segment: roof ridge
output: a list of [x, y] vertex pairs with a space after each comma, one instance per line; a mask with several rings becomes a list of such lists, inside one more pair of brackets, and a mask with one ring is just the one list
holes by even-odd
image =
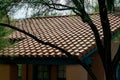
[[[34, 19], [41, 18], [39, 19], [46, 18], [53, 18], [64, 17], [68, 17], [77, 16], [79, 15], [73, 14], [71, 15], [63, 15], [51, 16], [40, 16], [27, 18], [22, 19], [18, 20], [19, 21], [27, 19]], [[100, 13], [98, 13], [91, 13], [88, 15], [96, 15]], [[16, 21], [16, 22], [17, 22], [18, 21]]]
[[[74, 16], [78, 16], [76, 15], [59, 15], [57, 16], [40, 16], [27, 18], [23, 19], [19, 19], [21, 20], [30, 19], [34, 19], [41, 18], [39, 19], [46, 18], [50, 18], [63, 17], [67, 17]], [[19, 20], [18, 19], [18, 21], [19, 21]]]

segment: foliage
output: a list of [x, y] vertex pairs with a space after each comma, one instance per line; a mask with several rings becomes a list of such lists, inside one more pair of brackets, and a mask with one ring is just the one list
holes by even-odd
[[[2, 49], [9, 46], [11, 44], [8, 39], [7, 37], [11, 32], [11, 30], [2, 26], [0, 26], [0, 49]], [[0, 19], [1, 21], [0, 22], [4, 23], [8, 23], [8, 21], [7, 17], [2, 14], [1, 15]]]
[[113, 12], [114, 10], [114, 0], [106, 0], [106, 5], [107, 3], [106, 7], [107, 5], [107, 9], [109, 12]]
[[94, 12], [98, 13], [99, 11], [99, 6], [97, 5], [94, 9], [95, 11]]
[[[9, 8], [9, 15], [14, 16], [16, 12], [22, 9], [24, 9], [24, 12], [26, 16], [26, 18], [29, 17], [43, 16], [47, 15], [45, 14], [49, 15], [54, 14], [57, 12], [53, 10], [55, 9], [51, 9], [47, 6], [46, 6], [39, 3], [43, 1], [41, 0], [29, 0], [31, 1], [27, 0], [29, 1], [22, 0], [18, 0], [20, 1], [12, 2], [11, 1], [12, 5], [9, 5], [8, 10]], [[57, 3], [61, 0], [55, 0], [56, 4]], [[30, 12], [31, 11], [33, 12]]]
[[2, 49], [6, 47], [10, 46], [10, 44], [8, 40], [3, 38], [1, 38], [0, 41], [0, 49]]
[[0, 26], [0, 49], [4, 49], [2, 48], [7, 47], [11, 45], [11, 43], [10, 43], [8, 38], [7, 37], [11, 32], [11, 30], [2, 26]]

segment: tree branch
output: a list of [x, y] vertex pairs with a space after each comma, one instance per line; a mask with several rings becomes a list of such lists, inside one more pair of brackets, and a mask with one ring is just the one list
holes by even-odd
[[57, 10], [71, 10], [68, 8], [56, 8], [55, 6], [51, 7], [53, 6], [47, 6], [50, 8]]
[[81, 64], [84, 69], [87, 70], [88, 74], [92, 77], [93, 80], [97, 80], [96, 76], [95, 75], [90, 67], [84, 63], [83, 64], [80, 60], [79, 63], [80, 64]]
[[[64, 10], [75, 9], [77, 8], [73, 7], [61, 4], [57, 3], [55, 3], [51, 0], [51, 4], [50, 2], [46, 2], [42, 0], [43, 1], [36, 1], [38, 2], [34, 1], [36, 2], [32, 1], [22, 1], [19, 3], [39, 3], [43, 5], [45, 5], [51, 8], [58, 10]], [[56, 6], [63, 7], [65, 8], [56, 8]], [[18, 4], [16, 1], [15, 5], [17, 3]], [[6, 3], [7, 3], [7, 2], [6, 1]]]
[[[41, 4], [48, 6], [50, 8], [52, 8], [58, 10], [71, 10], [69, 9], [75, 10], [77, 8], [68, 6], [61, 4], [54, 3], [52, 2], [53, 3], [41, 2]], [[65, 7], [63, 8], [57, 8], [56, 6], [61, 7]]]
[[104, 4], [106, 4], [105, 1], [106, 0], [98, 0], [99, 7], [100, 17], [102, 27], [103, 31], [104, 41], [104, 58], [103, 56], [104, 60], [103, 62], [105, 65], [104, 66], [106, 77], [107, 80], [110, 80], [112, 76], [112, 70], [111, 72], [112, 66], [111, 62], [112, 64], [111, 57], [111, 34], [110, 25], [108, 17], [106, 5]]

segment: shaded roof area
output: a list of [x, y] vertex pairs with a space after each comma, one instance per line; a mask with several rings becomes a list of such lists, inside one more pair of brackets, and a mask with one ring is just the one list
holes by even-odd
[[[78, 16], [73, 15], [71, 16], [63, 16], [47, 17], [43, 17], [29, 18], [22, 20], [17, 21], [15, 24], [17, 27], [36, 36], [40, 39], [46, 42], [49, 42], [62, 48], [69, 52], [73, 55], [77, 56], [80, 58], [84, 55], [88, 53], [95, 48], [96, 48], [96, 44], [95, 44], [93, 32], [87, 24], [82, 22], [81, 18]], [[49, 46], [42, 45], [42, 44], [37, 42], [31, 38], [17, 31], [15, 31], [8, 37], [12, 40], [22, 40], [15, 45], [8, 48], [6, 48], [0, 51], [0, 56], [5, 57], [44, 57], [66, 57], [66, 55], [58, 50]], [[113, 35], [120, 30], [120, 17], [116, 16], [112, 14], [109, 14], [110, 26], [111, 24], [111, 30]], [[99, 31], [102, 40], [102, 38], [103, 38], [101, 26], [100, 22], [100, 18], [98, 14], [94, 15], [90, 15], [94, 23], [97, 27]]]

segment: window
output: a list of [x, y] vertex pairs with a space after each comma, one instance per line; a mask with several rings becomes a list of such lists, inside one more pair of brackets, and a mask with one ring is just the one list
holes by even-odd
[[66, 80], [66, 66], [62, 65], [58, 66], [58, 80]]
[[61, 66], [56, 65], [58, 66], [46, 65], [34, 65], [33, 78], [33, 80], [50, 80], [54, 79], [59, 80], [66, 80], [66, 66], [60, 65]]
[[22, 80], [22, 64], [18, 64], [18, 80]]
[[40, 80], [50, 80], [50, 72], [49, 74], [50, 71], [49, 66], [44, 66], [38, 65], [37, 72], [38, 70], [37, 79]]

